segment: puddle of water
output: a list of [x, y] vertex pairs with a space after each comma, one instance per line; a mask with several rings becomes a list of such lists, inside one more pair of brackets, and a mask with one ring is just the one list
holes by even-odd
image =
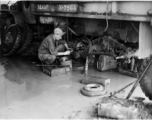
[[[63, 117], [67, 118], [71, 117], [79, 118], [83, 119], [92, 118], [91, 114], [94, 109], [93, 106], [101, 100], [98, 98], [93, 98], [84, 96], [80, 93], [80, 89], [85, 85], [80, 83], [80, 79], [81, 79], [85, 76], [81, 74], [81, 70], [74, 71], [64, 75], [53, 77], [51, 77], [43, 73], [40, 68], [36, 67], [34, 64], [24, 60], [16, 58], [9, 59], [4, 57], [3, 60], [1, 59], [0, 73], [5, 75], [1, 76], [0, 77], [0, 118], [6, 117], [9, 118], [14, 118], [14, 119], [18, 118], [23, 119], [21, 118], [29, 119], [27, 118], [36, 119], [48, 119], [46, 118], [55, 119], [64, 119]], [[100, 72], [94, 69], [89, 69], [89, 74], [93, 76], [106, 78], [110, 78], [110, 91], [108, 92], [116, 91], [120, 89], [135, 80], [135, 79], [127, 76], [121, 75], [117, 73], [111, 72], [105, 71], [107, 72]], [[134, 92], [133, 96], [139, 96], [144, 97], [142, 92], [138, 87]], [[121, 97], [125, 97], [128, 93], [131, 87], [118, 95]], [[7, 111], [10, 107], [13, 111]]]

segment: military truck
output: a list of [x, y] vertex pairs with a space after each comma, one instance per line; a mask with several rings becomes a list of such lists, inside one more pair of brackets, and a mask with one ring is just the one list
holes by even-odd
[[35, 53], [40, 43], [48, 34], [52, 33], [54, 28], [58, 26], [65, 28], [67, 34], [64, 37], [68, 43], [70, 47], [76, 48], [81, 46], [83, 49], [79, 50], [80, 55], [75, 55], [85, 59], [88, 52], [86, 51], [91, 51], [95, 57], [91, 57], [93, 62], [96, 57], [97, 59], [97, 68], [102, 71], [108, 69], [117, 68], [117, 72], [135, 77], [139, 77], [143, 72], [147, 66], [150, 66], [148, 70], [144, 75], [143, 79], [140, 83], [142, 89], [145, 94], [152, 100], [152, 77], [151, 73], [152, 69], [151, 61], [152, 47], [152, 26], [152, 2], [150, 1], [84, 1], [78, 0], [80, 1], [19, 1], [9, 7], [5, 5], [1, 5], [0, 17], [2, 21], [1, 29], [3, 32], [1, 40], [2, 44], [2, 50], [3, 56], [22, 55], [30, 48], [36, 47]]

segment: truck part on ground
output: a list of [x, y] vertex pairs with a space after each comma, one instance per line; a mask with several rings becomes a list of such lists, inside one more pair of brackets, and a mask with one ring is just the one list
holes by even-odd
[[98, 115], [100, 117], [110, 118], [117, 119], [152, 119], [152, 108], [151, 110], [152, 105], [150, 104], [146, 104], [142, 102], [130, 100], [118, 98], [104, 97], [103, 97], [97, 107]]

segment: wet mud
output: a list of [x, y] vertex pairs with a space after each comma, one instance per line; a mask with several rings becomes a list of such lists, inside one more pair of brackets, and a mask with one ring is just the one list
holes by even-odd
[[[47, 75], [42, 72], [41, 68], [36, 66], [37, 62], [29, 61], [22, 58], [1, 58], [0, 61], [0, 119], [6, 119], [4, 118], [13, 119], [30, 119], [28, 118], [35, 119], [90, 119], [95, 118], [94, 113], [94, 108], [96, 104], [100, 101], [100, 97], [87, 97], [81, 94], [80, 89], [85, 85], [80, 83], [80, 81], [84, 76], [81, 69], [76, 69], [64, 75], [54, 76], [56, 77], [51, 77]], [[113, 71], [100, 72], [93, 68], [89, 68], [89, 75], [106, 78], [110, 78], [110, 86], [109, 93], [120, 89], [136, 79], [128, 76], [122, 75]], [[134, 92], [132, 96], [137, 97], [144, 97], [148, 102], [148, 100], [145, 96], [141, 90], [139, 85]], [[129, 92], [132, 87], [133, 86], [129, 86], [125, 91], [123, 91], [117, 95], [118, 97], [125, 98]]]

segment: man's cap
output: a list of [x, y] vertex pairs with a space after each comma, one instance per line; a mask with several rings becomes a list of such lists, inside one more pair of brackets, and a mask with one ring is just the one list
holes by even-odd
[[64, 35], [66, 33], [64, 32], [63, 32], [61, 28], [58, 27], [54, 29], [54, 34]]
[[67, 23], [64, 21], [62, 21], [58, 23], [58, 27], [65, 28], [67, 27]]

